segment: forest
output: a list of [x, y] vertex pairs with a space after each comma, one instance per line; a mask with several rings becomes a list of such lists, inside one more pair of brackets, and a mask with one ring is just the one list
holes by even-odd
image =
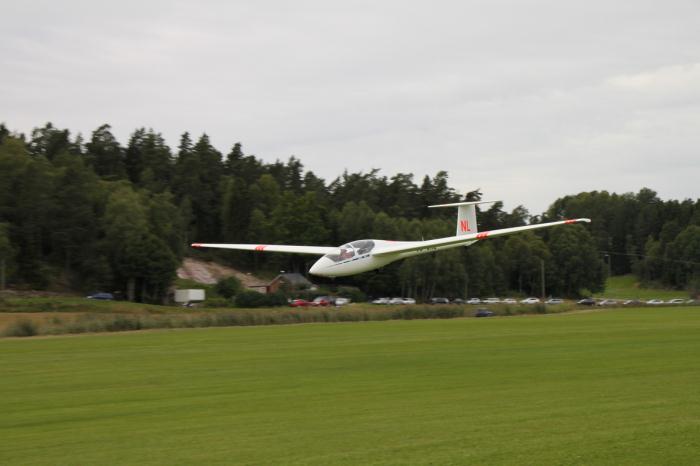
[[[295, 156], [271, 163], [244, 153], [242, 143], [235, 143], [226, 154], [213, 147], [206, 133], [196, 138], [184, 132], [176, 149], [169, 147], [160, 133], [140, 127], [133, 132], [125, 146], [116, 139], [107, 123], [94, 130], [88, 140], [48, 123], [26, 135], [11, 131], [5, 124], [0, 124], [0, 286], [35, 289], [60, 288], [77, 291], [116, 290], [132, 301], [163, 302], [183, 256], [198, 254], [266, 277], [283, 270], [305, 272], [315, 258], [225, 251], [196, 252], [187, 246], [192, 242], [266, 243], [336, 245], [362, 238], [417, 240], [454, 235], [454, 214], [450, 209], [427, 209], [427, 205], [481, 199], [481, 191], [461, 192], [450, 186], [446, 170], [416, 181], [411, 173], [382, 174], [378, 168], [363, 172], [344, 172], [329, 181], [319, 178]], [[663, 200], [647, 186], [634, 193], [586, 192], [566, 195], [553, 201], [546, 212], [532, 215], [524, 205], [507, 212], [499, 201], [478, 212], [479, 231], [575, 217], [591, 217], [592, 223], [486, 240], [476, 245], [407, 259], [373, 272], [335, 280], [312, 278], [319, 284], [357, 286], [369, 296], [398, 295], [424, 300], [434, 296], [464, 297], [512, 294], [540, 295], [543, 266], [547, 295], [574, 297], [601, 291], [606, 276], [633, 273], [644, 283], [695, 292], [700, 288], [700, 199]]]

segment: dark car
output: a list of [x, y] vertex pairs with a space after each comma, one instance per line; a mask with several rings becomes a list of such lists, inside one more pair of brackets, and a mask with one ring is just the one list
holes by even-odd
[[586, 305], [591, 306], [596, 304], [596, 301], [592, 298], [585, 298], [578, 301], [577, 304], [582, 305]]
[[474, 315], [476, 317], [490, 317], [496, 315], [491, 311], [487, 309], [481, 308], [479, 310], [478, 308]]
[[87, 299], [106, 300], [114, 300], [114, 296], [112, 293], [102, 292], [98, 292], [90, 294], [86, 297]]

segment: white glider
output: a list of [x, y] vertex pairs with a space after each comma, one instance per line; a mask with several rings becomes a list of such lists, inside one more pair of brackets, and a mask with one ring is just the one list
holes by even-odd
[[370, 239], [354, 241], [338, 247], [282, 245], [230, 244], [206, 243], [192, 243], [193, 248], [215, 248], [316, 255], [323, 256], [313, 264], [309, 271], [313, 275], [332, 277], [353, 275], [379, 268], [398, 260], [435, 251], [470, 245], [480, 240], [531, 230], [581, 222], [591, 222], [586, 218], [581, 218], [487, 231], [477, 232], [476, 205], [495, 201], [476, 201], [428, 206], [431, 208], [458, 207], [457, 227], [455, 236], [422, 241], [393, 241]]

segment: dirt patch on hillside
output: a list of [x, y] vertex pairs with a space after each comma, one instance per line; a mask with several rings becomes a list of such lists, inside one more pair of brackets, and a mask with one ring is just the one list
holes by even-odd
[[192, 280], [204, 284], [215, 284], [221, 279], [233, 276], [237, 278], [244, 286], [254, 289], [263, 290], [267, 283], [267, 281], [261, 279], [251, 274], [244, 273], [232, 268], [213, 262], [203, 261], [191, 258], [185, 258], [176, 272], [179, 278]]

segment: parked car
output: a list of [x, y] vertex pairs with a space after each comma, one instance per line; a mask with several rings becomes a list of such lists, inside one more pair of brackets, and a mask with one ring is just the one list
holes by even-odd
[[481, 300], [478, 298], [470, 298], [470, 299], [466, 301], [466, 303], [472, 305], [476, 305], [481, 303]]
[[474, 315], [476, 317], [490, 317], [494, 315], [494, 312], [484, 308], [480, 308], [479, 310], [478, 308]]
[[381, 297], [383, 298], [379, 298], [372, 301], [372, 304], [384, 305], [389, 304], [390, 298], [386, 297]]
[[86, 299], [107, 300], [114, 300], [114, 297], [112, 293], [102, 292], [96, 292], [86, 296]]
[[292, 307], [308, 307], [313, 305], [313, 303], [303, 299], [293, 299], [290, 303], [291, 308]]
[[664, 301], [660, 299], [651, 299], [647, 301], [646, 300], [646, 304], [651, 305], [657, 305], [664, 304]]
[[676, 298], [668, 301], [668, 304], [683, 304], [687, 301], [684, 299]]
[[599, 306], [616, 305], [617, 303], [617, 301], [613, 299], [603, 299], [597, 302], [598, 307]]
[[501, 302], [499, 298], [495, 297], [490, 297], [492, 298], [487, 298], [482, 301], [483, 304], [496, 304]]
[[336, 297], [333, 304], [336, 306], [341, 306], [346, 305], [350, 303], [350, 299], [348, 298], [340, 297]]
[[501, 302], [505, 304], [517, 304], [517, 300], [513, 298], [506, 298], [501, 301]]
[[404, 304], [404, 298], [398, 297], [393, 297], [395, 298], [391, 298], [388, 304], [393, 305], [399, 305]]
[[465, 304], [465, 300], [464, 300], [460, 298], [456, 298], [451, 301], [452, 304]]
[[416, 303], [415, 299], [411, 298], [403, 298], [403, 304], [416, 304]]
[[431, 299], [431, 304], [449, 304], [449, 299], [442, 297], [436, 297]]
[[577, 304], [582, 305], [586, 305], [591, 306], [596, 304], [596, 301], [592, 298], [588, 297], [590, 298], [584, 298], [578, 301]]
[[320, 306], [324, 307], [330, 305], [332, 301], [332, 298], [327, 296], [318, 296], [320, 297], [316, 297], [312, 302], [312, 306]]
[[545, 304], [552, 304], [550, 305], [562, 304], [563, 302], [563, 300], [559, 298], [551, 298], [546, 301], [545, 300]]
[[520, 301], [520, 303], [525, 304], [535, 304], [540, 303], [540, 299], [533, 297], [528, 297], [530, 298], [526, 298]]

